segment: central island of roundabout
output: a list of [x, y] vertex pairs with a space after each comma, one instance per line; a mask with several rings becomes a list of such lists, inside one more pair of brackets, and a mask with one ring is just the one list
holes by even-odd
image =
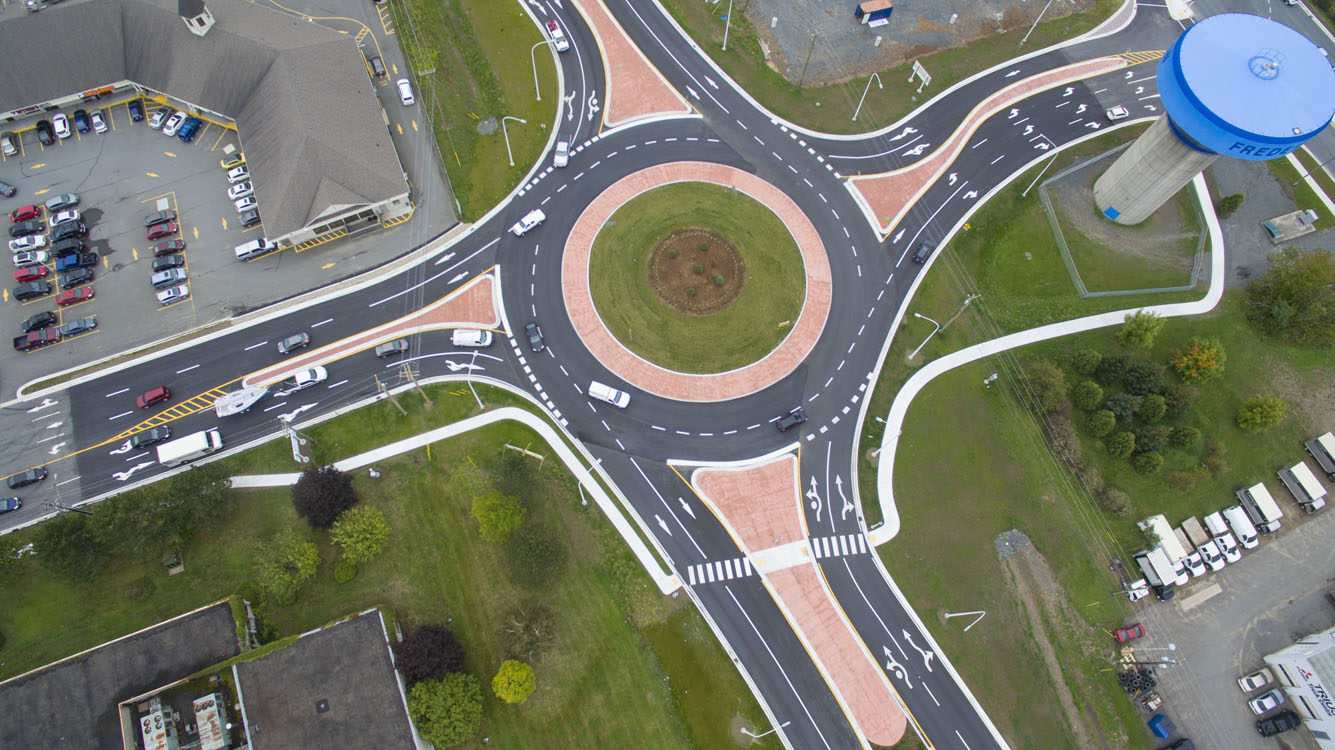
[[[827, 320], [831, 297], [831, 269], [818, 233], [797, 204], [777, 188], [751, 174], [732, 167], [702, 162], [678, 162], [650, 167], [626, 176], [607, 188], [584, 209], [567, 238], [562, 265], [562, 289], [568, 315], [581, 340], [605, 367], [628, 383], [646, 392], [681, 401], [707, 402], [727, 400], [757, 392], [790, 374], [811, 352]], [[612, 217], [631, 203], [636, 226]], [[677, 224], [673, 204], [693, 201], [696, 206], [682, 205]], [[656, 306], [672, 314], [656, 319]], [[642, 300], [617, 298], [627, 294], [644, 296]], [[736, 211], [714, 211], [726, 204]], [[638, 246], [619, 244], [646, 239]]]

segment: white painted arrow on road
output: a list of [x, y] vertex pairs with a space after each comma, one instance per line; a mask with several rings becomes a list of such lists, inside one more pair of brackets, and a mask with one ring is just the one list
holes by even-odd
[[678, 498], [680, 505], [684, 511], [691, 516], [692, 519], [695, 519], [695, 515], [693, 511], [687, 502], [681, 497]]
[[1008, 78], [1016, 76], [1020, 72], [1017, 68], [1007, 73], [1004, 77]]
[[1088, 127], [1097, 130], [1102, 126], [1097, 122], [1090, 122], [1086, 123], [1086, 127]]
[[469, 271], [463, 271], [458, 274], [451, 279], [447, 284], [453, 284], [465, 278], [469, 275]]
[[900, 140], [907, 136], [918, 132], [916, 128], [910, 127], [905, 127], [896, 135], [888, 139], [888, 141], [892, 142]]
[[1040, 142], [1034, 145], [1036, 149], [1043, 150], [1048, 150], [1050, 147], [1048, 143], [1044, 142]]
[[139, 470], [156, 464], [157, 462], [149, 461], [141, 463], [130, 469], [124, 472], [117, 472], [112, 474], [112, 477], [118, 481], [123, 482]]
[[572, 121], [574, 116], [573, 100], [577, 92], [573, 91], [564, 98], [567, 112], [567, 122]]
[[699, 94], [691, 87], [687, 85], [688, 92], [692, 98], [699, 100], [700, 98]]
[[719, 87], [717, 83], [714, 80], [707, 76], [703, 76], [706, 82], [713, 88], [718, 89]]
[[[301, 406], [289, 413], [281, 415], [277, 418], [281, 421], [290, 422], [302, 413], [315, 407], [317, 404], [312, 403]], [[275, 397], [279, 396], [281, 394], [275, 394]]]
[[1019, 113], [1018, 109], [1012, 108], [1008, 114], [1008, 119], [1014, 119]]
[[655, 514], [654, 518], [658, 524], [663, 530], [666, 533], [671, 537], [672, 533], [663, 519], [659, 515]]
[[60, 450], [67, 444], [63, 441], [56, 444], [50, 448], [49, 453], [51, 455], [55, 455], [59, 454]]
[[965, 193], [962, 197], [966, 200], [972, 199], [977, 197], [978, 195], [977, 191], [971, 190]]
[[1134, 93], [1138, 95], [1144, 92], [1144, 90], [1145, 90], [1143, 86], [1137, 86], [1136, 89]]
[[109, 451], [109, 455], [116, 455], [125, 453], [131, 450], [131, 441], [126, 441], [120, 448]]
[[1087, 108], [1087, 104], [1080, 104], [1076, 112], [1078, 114], [1085, 112]]
[[952, 172], [948, 176], [948, 184], [953, 186], [957, 180], [957, 173]]
[[843, 503], [841, 514], [841, 520], [846, 520], [847, 512], [854, 510], [854, 506], [847, 498], [842, 488], [842, 477], [836, 474], [835, 484], [839, 495]]
[[920, 648], [913, 642], [911, 634], [906, 630], [902, 630], [903, 637], [912, 648], [919, 652], [924, 661], [924, 665], [929, 672], [933, 671], [931, 663], [934, 658], [934, 653], [929, 650], [926, 651]]
[[57, 401], [46, 397], [42, 402], [26, 410], [26, 413], [33, 413], [49, 407], [58, 403]]
[[887, 660], [885, 667], [887, 671], [891, 672], [894, 676], [901, 680], [911, 688], [913, 687], [903, 666], [894, 658], [892, 653], [888, 646], [883, 646], [884, 654]]
[[811, 500], [811, 508], [816, 511], [816, 519], [819, 524], [821, 515], [822, 505], [817, 487], [817, 483], [814, 475], [811, 479], [811, 487], [805, 496]]
[[1063, 97], [1067, 97], [1074, 93], [1074, 88], [1067, 86], [1063, 93]]
[[892, 240], [892, 244], [896, 244], [900, 240], [904, 234], [906, 230], [902, 229], [897, 233], [895, 234]]

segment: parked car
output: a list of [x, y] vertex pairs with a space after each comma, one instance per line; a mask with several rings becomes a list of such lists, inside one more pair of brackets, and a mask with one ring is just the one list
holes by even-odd
[[1241, 550], [1234, 536], [1229, 531], [1214, 537], [1214, 541], [1220, 549], [1225, 559], [1229, 563], [1237, 563], [1242, 557]]
[[93, 287], [89, 286], [62, 291], [55, 297], [55, 304], [58, 306], [68, 306], [93, 299], [95, 295]]
[[46, 227], [45, 222], [40, 220], [27, 220], [12, 225], [9, 229], [9, 233], [11, 237], [17, 237], [41, 233], [45, 231]]
[[377, 346], [374, 351], [377, 358], [384, 358], [403, 354], [407, 352], [409, 348], [409, 342], [405, 339], [397, 339], [397, 340], [386, 342]]
[[1144, 636], [1145, 630], [1142, 624], [1137, 623], [1128, 627], [1120, 628], [1114, 631], [1113, 635], [1116, 641], [1120, 643], [1126, 643]]
[[181, 252], [185, 250], [186, 244], [183, 240], [175, 239], [157, 243], [152, 247], [152, 251], [155, 256], [164, 256], [169, 254]]
[[1285, 700], [1285, 696], [1282, 690], [1278, 688], [1273, 688], [1248, 701], [1248, 706], [1255, 714], [1260, 715], [1266, 714], [1282, 705]]
[[257, 205], [254, 195], [249, 195], [234, 201], [235, 208], [239, 214], [255, 209]]
[[187, 118], [186, 113], [177, 111], [162, 125], [162, 133], [169, 137], [177, 135], [177, 134]]
[[234, 200], [240, 199], [253, 194], [253, 183], [249, 181], [237, 183], [228, 188], [228, 198]]
[[29, 250], [16, 253], [12, 255], [13, 264], [18, 267], [23, 267], [30, 266], [47, 262], [49, 258], [48, 253], [38, 250]]
[[227, 156], [220, 160], [220, 166], [225, 169], [230, 170], [245, 165], [245, 158], [243, 152], [236, 152]]
[[0, 514], [2, 514], [18, 510], [23, 505], [20, 499], [16, 497], [8, 498], [0, 499]]
[[277, 345], [278, 352], [283, 355], [287, 355], [297, 350], [305, 347], [309, 345], [311, 339], [308, 333], [303, 332], [291, 335], [281, 340]]
[[243, 228], [248, 228], [261, 223], [261, 217], [257, 209], [252, 209], [241, 214], [239, 220], [240, 223]]
[[153, 288], [158, 289], [178, 284], [187, 280], [187, 272], [181, 268], [172, 268], [151, 274], [150, 283]]
[[317, 366], [297, 373], [293, 378], [294, 388], [291, 390], [298, 391], [306, 389], [326, 380], [328, 376], [326, 368]]
[[162, 290], [156, 294], [156, 299], [159, 305], [168, 305], [186, 299], [189, 295], [189, 288], [187, 284], [174, 287]]
[[48, 239], [43, 235], [37, 234], [35, 235], [26, 235], [22, 237], [14, 238], [9, 241], [9, 248], [11, 252], [21, 252], [27, 250], [40, 249], [46, 245]]
[[13, 274], [16, 281], [21, 283], [43, 279], [49, 275], [50, 271], [45, 265], [34, 265], [17, 269]]
[[544, 350], [545, 346], [542, 333], [540, 328], [536, 322], [530, 322], [526, 324], [525, 330], [532, 352], [540, 352]]
[[149, 447], [166, 441], [171, 438], [171, 431], [168, 426], [162, 425], [136, 434], [132, 436], [130, 442], [132, 448], [137, 450]]
[[42, 297], [51, 293], [53, 288], [49, 283], [42, 281], [32, 281], [20, 284], [13, 289], [13, 297], [21, 302], [24, 302]]
[[76, 109], [73, 114], [73, 119], [77, 130], [81, 133], [88, 133], [91, 127], [86, 110], [82, 109]]
[[52, 123], [44, 119], [36, 122], [35, 130], [40, 143], [44, 146], [53, 145], [55, 138]]
[[1287, 709], [1272, 716], [1257, 720], [1256, 725], [1258, 733], [1263, 737], [1270, 737], [1295, 728], [1301, 725], [1301, 720], [1296, 712]]
[[177, 135], [181, 142], [190, 143], [200, 130], [202, 123], [200, 119], [195, 117], [189, 117], [181, 127]]
[[185, 265], [185, 259], [179, 255], [166, 255], [166, 256], [155, 258], [151, 265], [151, 270], [155, 273], [167, 270], [180, 268]]
[[50, 225], [54, 228], [63, 224], [80, 221], [81, 215], [79, 211], [75, 209], [67, 209], [56, 214], [51, 218]]
[[1273, 674], [1267, 666], [1238, 679], [1238, 683], [1241, 690], [1245, 693], [1249, 693], [1268, 685], [1273, 682]]
[[228, 170], [227, 175], [228, 181], [231, 185], [249, 179], [248, 171], [245, 166], [239, 165]]
[[57, 343], [61, 340], [62, 335], [58, 329], [53, 327], [48, 327], [25, 333], [12, 339], [14, 351], [27, 352]]
[[94, 279], [94, 273], [91, 269], [84, 267], [71, 269], [60, 276], [60, 285], [62, 289], [71, 289], [80, 285], [92, 282]]
[[67, 116], [62, 113], [55, 115], [52, 119], [52, 125], [55, 133], [61, 140], [71, 137], [72, 133]]
[[59, 262], [59, 258], [67, 254], [78, 254], [83, 253], [85, 246], [82, 240], [76, 237], [72, 237], [55, 242], [51, 247], [51, 254], [56, 256]]
[[808, 420], [807, 416], [801, 406], [793, 409], [778, 420], [776, 426], [780, 432], [785, 432], [789, 429]]
[[136, 122], [143, 121], [144, 117], [144, 108], [141, 100], [135, 99], [127, 103], [127, 110], [132, 121]]
[[377, 77], [382, 77], [386, 76], [387, 72], [382, 60], [379, 56], [373, 56], [369, 58], [369, 64], [372, 74]]
[[147, 408], [156, 404], [164, 402], [170, 399], [171, 394], [169, 388], [165, 385], [152, 388], [137, 397], [136, 402], [139, 409]]
[[152, 129], [160, 129], [166, 120], [171, 116], [172, 112], [170, 109], [156, 109], [149, 115], [148, 126]]
[[21, 331], [26, 333], [30, 331], [39, 329], [54, 325], [58, 322], [58, 317], [56, 313], [51, 311], [44, 311], [28, 317], [21, 324]]
[[80, 200], [78, 194], [60, 194], [47, 199], [45, 203], [48, 213], [55, 213], [69, 209], [77, 205]]
[[7, 486], [11, 489], [18, 489], [41, 481], [47, 478], [48, 474], [47, 470], [43, 467], [36, 467], [6, 478]]
[[415, 100], [409, 80], [405, 78], [397, 80], [396, 84], [401, 101], [404, 106], [410, 106], [414, 104]]
[[175, 221], [177, 218], [177, 213], [173, 210], [168, 209], [156, 212], [145, 217], [144, 222], [145, 227], [149, 227], [158, 224]]
[[175, 222], [168, 221], [150, 226], [146, 230], [146, 238], [152, 240], [163, 238], [177, 233], [178, 227]]
[[0, 180], [0, 196], [7, 197], [13, 197], [17, 191], [16, 187], [9, 183]]
[[0, 135], [0, 150], [6, 156], [13, 156], [17, 154], [19, 149], [19, 138], [14, 132], [6, 132]]
[[42, 210], [40, 206], [34, 205], [23, 205], [11, 211], [9, 215], [11, 222], [16, 223], [40, 218], [42, 215]]
[[[97, 265], [99, 258], [98, 253], [82, 253], [73, 252], [59, 255], [56, 260], [56, 268], [57, 272], [80, 268], [88, 268]], [[68, 242], [78, 242], [77, 240], [67, 241]]]
[[51, 233], [50, 238], [53, 243], [73, 238], [77, 238], [81, 239], [86, 237], [88, 233], [88, 228], [81, 222], [71, 222], [54, 229]]
[[104, 133], [109, 129], [100, 111], [95, 110], [88, 115], [93, 129], [97, 133]]
[[78, 335], [95, 330], [97, 326], [96, 318], [90, 317], [76, 319], [63, 325], [59, 329], [63, 336], [70, 337]]

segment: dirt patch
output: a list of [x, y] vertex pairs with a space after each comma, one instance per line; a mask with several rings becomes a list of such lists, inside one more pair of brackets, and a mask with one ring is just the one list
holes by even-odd
[[[1110, 749], [1124, 745], [1115, 738], [1108, 738], [1091, 711], [1081, 712], [1077, 707], [1076, 696], [1067, 680], [1053, 642], [1057, 637], [1068, 642], [1074, 637], [1088, 642], [1088, 626], [1071, 604], [1044, 559], [1022, 532], [1012, 530], [999, 535], [996, 545], [1008, 578], [1008, 586], [1023, 606], [1033, 633], [1034, 642], [1042, 656], [1068, 724], [1075, 734], [1077, 747]], [[1081, 698], [1080, 703], [1087, 705], [1087, 701]]]
[[1335, 382], [1327, 378], [1304, 378], [1285, 362], [1280, 360], [1270, 362], [1269, 381], [1275, 393], [1289, 404], [1287, 411], [1289, 418], [1297, 419], [1308, 433], [1316, 435], [1326, 431], [1335, 419]]
[[1176, 200], [1168, 200], [1145, 221], [1134, 227], [1124, 227], [1104, 219], [1099, 215], [1093, 195], [1093, 183], [1111, 164], [1111, 160], [1101, 160], [1046, 186], [1045, 190], [1051, 198], [1066, 235], [1080, 234], [1119, 256], [1147, 261], [1158, 267], [1189, 272], [1193, 264], [1193, 254], [1182, 254], [1178, 249], [1182, 240], [1199, 238], [1199, 232], [1189, 229], [1195, 222], [1194, 217], [1183, 216]]
[[706, 315], [725, 309], [739, 297], [745, 283], [745, 263], [736, 248], [719, 232], [705, 228], [691, 227], [673, 231], [657, 243], [650, 256], [648, 267], [649, 282], [656, 295], [667, 305], [684, 314]]

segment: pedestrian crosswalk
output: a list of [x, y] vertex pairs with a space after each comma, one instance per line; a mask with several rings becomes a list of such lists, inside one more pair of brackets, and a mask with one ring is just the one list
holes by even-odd
[[862, 554], [868, 551], [865, 535], [860, 533], [853, 533], [841, 535], [824, 537], [813, 537], [809, 539], [813, 555], [817, 559], [855, 554]]
[[720, 581], [725, 581], [749, 576], [755, 573], [748, 558], [737, 558], [728, 560], [707, 562], [688, 566], [688, 582], [692, 586]]

